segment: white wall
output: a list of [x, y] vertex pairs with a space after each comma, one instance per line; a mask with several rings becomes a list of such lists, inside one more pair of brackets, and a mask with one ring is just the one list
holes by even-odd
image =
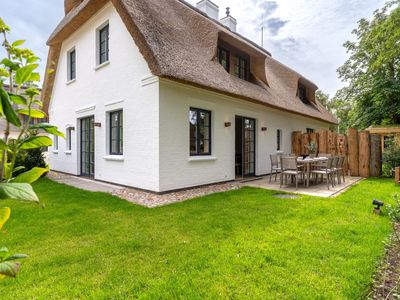
[[[165, 80], [161, 80], [160, 85], [160, 190], [164, 191], [235, 179], [235, 116], [242, 116], [256, 119], [256, 175], [262, 175], [270, 172], [270, 163], [269, 154], [276, 153], [276, 129], [282, 129], [283, 135], [283, 152], [291, 153], [291, 135], [293, 131], [306, 131], [306, 128], [312, 128], [316, 130], [329, 127], [325, 123], [272, 109], [259, 105], [240, 100]], [[212, 153], [210, 157], [199, 157], [200, 161], [194, 157], [190, 157], [189, 150], [189, 121], [188, 116], [190, 107], [210, 110], [212, 114]], [[231, 122], [232, 126], [225, 129], [224, 122]], [[261, 131], [261, 127], [268, 127], [266, 132]]]
[[[159, 155], [158, 150], [158, 84], [144, 85], [142, 80], [151, 74], [147, 64], [112, 4], [110, 3], [63, 43], [52, 97], [49, 111], [50, 121], [65, 132], [67, 126], [72, 125], [76, 128], [72, 135], [72, 153], [66, 153], [66, 142], [60, 138], [58, 154], [50, 149], [50, 163], [53, 170], [80, 175], [79, 119], [86, 116], [95, 115], [95, 121], [101, 123], [101, 128], [95, 128], [95, 178], [101, 180], [158, 191], [158, 159]], [[107, 112], [123, 108], [124, 126], [124, 157], [109, 157], [107, 151]], [[101, 68], [96, 70], [96, 29], [108, 20], [110, 29], [110, 63]], [[67, 84], [67, 52], [75, 46], [76, 50], [77, 81]]]

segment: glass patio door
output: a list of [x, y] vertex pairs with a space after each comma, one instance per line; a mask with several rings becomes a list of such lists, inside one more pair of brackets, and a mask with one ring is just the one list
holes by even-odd
[[94, 158], [94, 116], [80, 119], [80, 125], [81, 151], [80, 149], [81, 155], [81, 175], [83, 176], [94, 177], [94, 171], [95, 167]]
[[255, 135], [255, 120], [248, 118], [243, 118], [243, 177], [255, 176]]

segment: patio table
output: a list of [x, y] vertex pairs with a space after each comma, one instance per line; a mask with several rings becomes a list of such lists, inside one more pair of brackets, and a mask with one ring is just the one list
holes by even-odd
[[324, 162], [328, 160], [328, 158], [324, 157], [310, 158], [306, 158], [304, 159], [300, 157], [297, 160], [298, 163], [304, 165], [306, 168], [307, 182], [307, 186], [308, 188], [310, 184], [311, 168], [312, 164], [318, 163], [320, 162]]

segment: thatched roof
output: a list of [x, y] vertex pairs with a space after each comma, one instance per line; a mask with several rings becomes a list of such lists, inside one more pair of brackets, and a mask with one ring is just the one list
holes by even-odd
[[[240, 35], [232, 32], [227, 28], [199, 11], [182, 0], [111, 0], [148, 64], [150, 69], [154, 75], [214, 91], [327, 122], [332, 123], [337, 123], [336, 119], [320, 104], [315, 101], [312, 92], [310, 96], [311, 104], [304, 104], [297, 96], [297, 89], [299, 81], [306, 85], [310, 91], [317, 90], [317, 86], [296, 72], [273, 59], [268, 52]], [[105, 0], [84, 0], [69, 12], [54, 31], [48, 41], [50, 48], [48, 64], [57, 63], [60, 52], [62, 42], [67, 38], [109, 1]], [[252, 76], [252, 82], [247, 82], [227, 73], [216, 60], [218, 40], [222, 40], [250, 55], [250, 69]], [[44, 100], [50, 100], [54, 78], [54, 74], [45, 77], [44, 94]]]

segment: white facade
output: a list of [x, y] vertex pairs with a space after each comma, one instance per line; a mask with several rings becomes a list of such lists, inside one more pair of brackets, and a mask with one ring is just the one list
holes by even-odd
[[[283, 152], [291, 153], [291, 132], [296, 131], [304, 131], [308, 128], [318, 129], [327, 128], [328, 124], [234, 98], [177, 83], [152, 76], [147, 64], [112, 4], [109, 4], [97, 14], [63, 43], [49, 110], [50, 121], [65, 132], [68, 127], [74, 127], [72, 134], [72, 150], [67, 152], [67, 142], [60, 138], [58, 149], [50, 149], [50, 166], [54, 170], [80, 176], [80, 119], [89, 116], [95, 116], [95, 123], [100, 123], [101, 127], [95, 127], [95, 179], [157, 192], [162, 192], [235, 179], [235, 115], [256, 119], [256, 175], [263, 175], [269, 172], [269, 155], [276, 152], [276, 131], [281, 128], [283, 136]], [[190, 156], [189, 145], [189, 111], [191, 107], [210, 110], [212, 118], [212, 152], [210, 156]], [[109, 127], [108, 112], [123, 109], [123, 156], [113, 156], [109, 154]], [[96, 67], [96, 30], [108, 22], [110, 30], [110, 46], [109, 63]], [[67, 53], [74, 47], [76, 51], [76, 81], [67, 82]], [[225, 122], [231, 122], [232, 127], [225, 127]], [[262, 131], [261, 127], [266, 127], [267, 131]]]

